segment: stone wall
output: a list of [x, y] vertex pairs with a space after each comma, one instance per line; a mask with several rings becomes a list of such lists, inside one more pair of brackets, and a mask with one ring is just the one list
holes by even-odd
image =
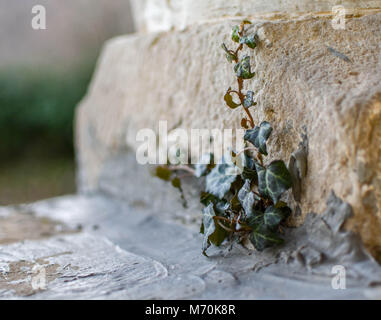
[[305, 15], [323, 15], [332, 12], [332, 7], [337, 6], [344, 6], [349, 14], [355, 14], [370, 9], [380, 7], [380, 0], [267, 0], [232, 0], [228, 1], [224, 0], [131, 0], [135, 23], [138, 30], [144, 32], [148, 32], [167, 31], [173, 29], [183, 29], [188, 26], [226, 19], [240, 17], [260, 19], [290, 19]]
[[[308, 138], [308, 173], [302, 184], [301, 204], [294, 202], [293, 224], [300, 225], [309, 211], [322, 212], [325, 207], [325, 201], [331, 190], [353, 206], [355, 216], [347, 224], [348, 228], [359, 233], [367, 247], [376, 256], [381, 256], [381, 166], [379, 161], [381, 154], [381, 1], [229, 1], [228, 7], [220, 1], [134, 1], [135, 16], [140, 32], [134, 35], [115, 38], [106, 44], [91, 86], [77, 113], [77, 144], [80, 188], [84, 193], [101, 189], [105, 170], [110, 170], [110, 164], [119, 155], [133, 152], [137, 145], [135, 139], [137, 130], [144, 128], [157, 129], [158, 120], [167, 120], [170, 128], [239, 128], [240, 112], [228, 110], [223, 101], [223, 94], [234, 81], [231, 67], [225, 60], [220, 44], [229, 42], [231, 26], [248, 17], [254, 23], [249, 27], [260, 37], [260, 43], [255, 51], [250, 52], [257, 76], [245, 85], [256, 93], [255, 98], [258, 104], [254, 120], [271, 122], [274, 128], [269, 147], [271, 157], [280, 158], [287, 162], [292, 152], [296, 150], [304, 132]], [[333, 29], [331, 7], [339, 4], [348, 8], [345, 29]], [[123, 183], [115, 176], [115, 185]]]

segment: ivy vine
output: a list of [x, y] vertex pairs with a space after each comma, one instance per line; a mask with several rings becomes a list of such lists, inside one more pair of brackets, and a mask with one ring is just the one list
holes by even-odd
[[[185, 171], [197, 177], [205, 176], [206, 186], [199, 198], [204, 207], [200, 231], [203, 235], [202, 251], [204, 255], [211, 244], [219, 247], [225, 240], [243, 243], [249, 240], [258, 251], [283, 242], [281, 235], [282, 231], [282, 225], [291, 213], [291, 209], [280, 199], [284, 192], [292, 187], [292, 178], [283, 160], [275, 160], [266, 165], [263, 157], [267, 156], [267, 142], [272, 132], [271, 124], [265, 121], [256, 126], [250, 111], [257, 105], [254, 99], [254, 92], [249, 90], [244, 93], [243, 82], [253, 78], [256, 74], [251, 70], [250, 55], [240, 56], [241, 50], [246, 46], [252, 50], [257, 47], [257, 37], [253, 34], [246, 34], [245, 25], [251, 23], [245, 20], [241, 24], [233, 27], [231, 40], [239, 45], [234, 51], [222, 43], [222, 48], [229, 63], [235, 63], [233, 68], [237, 81], [237, 88], [233, 90], [230, 86], [223, 97], [227, 106], [232, 109], [243, 108], [245, 116], [241, 121], [241, 125], [245, 130], [245, 148], [237, 153], [232, 152], [231, 156], [233, 161], [224, 161], [218, 164], [198, 164], [193, 167], [168, 165], [156, 167], [156, 177], [169, 181], [182, 192], [179, 176], [179, 171]], [[242, 159], [243, 169], [240, 174], [232, 174], [238, 158]], [[211, 161], [214, 155], [209, 155]]]

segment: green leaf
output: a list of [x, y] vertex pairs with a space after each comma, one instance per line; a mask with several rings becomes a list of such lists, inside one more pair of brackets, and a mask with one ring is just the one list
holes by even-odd
[[251, 169], [255, 170], [255, 163], [254, 159], [245, 152], [244, 151], [245, 163], [245, 167], [249, 168], [247, 169]]
[[257, 126], [256, 125], [254, 129], [246, 130], [244, 137], [244, 140], [247, 141], [251, 142], [262, 154], [267, 155], [267, 147], [266, 142], [270, 135], [272, 131], [272, 127], [271, 126], [268, 122], [265, 121], [261, 123], [259, 127]]
[[179, 177], [175, 176], [171, 181], [172, 186], [176, 188], [180, 191], [182, 202], [183, 207], [186, 208], [187, 208], [188, 205], [184, 195], [184, 192], [181, 185], [181, 181]]
[[172, 172], [168, 167], [164, 166], [158, 166], [155, 168], [155, 172], [154, 175], [163, 180], [168, 181], [169, 181], [172, 174]]
[[245, 167], [244, 168], [242, 174], [242, 178], [246, 180], [247, 179], [256, 181], [257, 179], [257, 172], [255, 170]]
[[259, 224], [263, 224], [263, 220], [264, 214], [261, 212], [257, 210], [253, 210], [252, 214], [246, 217], [245, 223], [249, 226], [253, 228], [256, 228]]
[[232, 31], [232, 40], [235, 42], [239, 43], [240, 39], [239, 30], [240, 32], [240, 27], [238, 25], [234, 25], [236, 26], [233, 26]]
[[232, 163], [228, 163], [224, 162], [216, 165], [212, 170], [206, 177], [206, 191], [219, 198], [222, 199], [229, 190], [232, 184], [237, 178], [236, 169], [235, 165]]
[[244, 209], [247, 217], [253, 215], [253, 210], [256, 199], [255, 194], [251, 191], [250, 186], [250, 180], [246, 180], [243, 186], [239, 192], [238, 193], [238, 197], [239, 201]]
[[230, 202], [230, 206], [231, 210], [235, 212], [239, 212], [241, 209], [242, 208], [241, 203], [238, 197], [238, 193], [237, 193], [231, 198]]
[[245, 128], [246, 129], [250, 128], [248, 126], [249, 121], [245, 118], [242, 118], [241, 121], [241, 127]]
[[259, 192], [262, 196], [271, 198], [274, 203], [277, 203], [282, 194], [288, 189], [292, 186], [291, 176], [286, 166], [282, 160], [275, 160], [266, 168], [257, 163], [255, 163], [256, 170], [258, 175], [258, 188]]
[[244, 98], [243, 105], [245, 108], [249, 108], [249, 107], [254, 105], [257, 104], [253, 101], [253, 97], [254, 93], [253, 91], [247, 91], [247, 93]]
[[195, 165], [195, 175], [196, 177], [200, 177], [206, 175], [212, 168], [214, 164], [213, 163], [214, 158], [212, 153], [207, 153], [202, 155], [198, 163], [196, 164]]
[[208, 206], [211, 202], [214, 206], [214, 210], [218, 213], [217, 214], [221, 216], [226, 216], [226, 211], [229, 207], [230, 206], [228, 202], [224, 199], [220, 200], [215, 196], [209, 193], [205, 192], [201, 192], [200, 197], [200, 201], [204, 206]]
[[257, 172], [256, 172], [253, 158], [250, 157], [245, 154], [247, 153], [244, 153], [245, 159], [245, 164], [241, 175], [244, 180], [248, 179], [251, 181], [257, 182]]
[[179, 178], [178, 177], [174, 177], [176, 178], [173, 178], [171, 182], [173, 187], [177, 188], [181, 190], [181, 182]]
[[224, 99], [228, 107], [231, 107], [229, 108], [234, 109], [240, 106], [242, 104], [238, 103], [238, 104], [233, 101], [233, 98], [230, 92], [228, 91], [231, 89], [230, 87], [224, 96]]
[[211, 203], [217, 203], [219, 199], [215, 196], [207, 192], [201, 192], [200, 197], [200, 201], [204, 206], [208, 206]]
[[251, 72], [250, 60], [250, 56], [245, 56], [243, 59], [234, 66], [234, 70], [238, 78], [246, 79], [250, 79], [256, 74]]
[[215, 223], [215, 213], [211, 202], [203, 211], [203, 225], [202, 230], [204, 235], [203, 242], [202, 246], [203, 254], [206, 255], [206, 251], [211, 243], [218, 246], [226, 239], [227, 233], [222, 227]]
[[274, 206], [270, 206], [265, 210], [264, 217], [264, 224], [270, 229], [276, 229], [283, 220], [287, 218], [290, 214], [291, 213], [291, 209], [289, 207], [285, 206], [279, 207]]
[[283, 239], [282, 239], [276, 234], [268, 229], [265, 225], [261, 224], [258, 224], [253, 230], [253, 231], [250, 235], [249, 239], [257, 250], [260, 251], [264, 250], [266, 248], [274, 245], [283, 243]]
[[238, 59], [236, 55], [230, 51], [228, 49], [224, 43], [221, 46], [224, 51], [225, 51], [226, 55], [225, 55], [227, 59], [230, 63], [237, 60]]
[[215, 207], [214, 205], [215, 210], [219, 216], [225, 216], [226, 218], [227, 214], [226, 211], [229, 209], [230, 205], [226, 200], [223, 199], [215, 203]]
[[254, 49], [256, 46], [257, 45], [255, 40], [255, 36], [254, 34], [250, 34], [252, 35], [242, 37], [240, 38], [239, 43], [244, 44], [246, 44], [249, 48]]

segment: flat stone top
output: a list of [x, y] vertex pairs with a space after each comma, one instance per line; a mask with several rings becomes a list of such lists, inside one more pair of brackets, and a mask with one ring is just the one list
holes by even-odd
[[[134, 208], [115, 200], [99, 195], [95, 196], [70, 196], [38, 202], [32, 205], [1, 209], [1, 225], [11, 219], [23, 217], [35, 224], [53, 221], [60, 221], [65, 224], [65, 228], [76, 232], [63, 232], [59, 229], [48, 237], [20, 240], [15, 237], [13, 243], [0, 244], [0, 298], [57, 299], [321, 299], [354, 299], [381, 298], [381, 291], [377, 283], [381, 274], [379, 266], [357, 246], [348, 247], [348, 234], [339, 230], [349, 208], [335, 197], [330, 200], [328, 212], [324, 216], [324, 227], [320, 226], [321, 219], [311, 215], [311, 224], [316, 230], [314, 246], [307, 243], [300, 245], [305, 239], [307, 229], [299, 228], [287, 235], [289, 245], [281, 249], [265, 251], [261, 253], [250, 251], [240, 246], [211, 248], [208, 259], [201, 254], [201, 235], [192, 227], [187, 227], [166, 218], [159, 212]], [[333, 290], [331, 269], [333, 264], [337, 264], [337, 254], [347, 270], [346, 290]], [[335, 245], [335, 251], [327, 250], [325, 258], [320, 251], [338, 240], [345, 245]], [[323, 235], [327, 241], [321, 241], [319, 231]]]
[[368, 9], [381, 8], [380, 0], [270, 0], [231, 0], [229, 1], [223, 0], [133, 0], [131, 2], [136, 26], [138, 30], [149, 32], [165, 31], [173, 29], [183, 29], [189, 25], [208, 22], [212, 20], [216, 20], [229, 17], [254, 17], [271, 18], [288, 17], [296, 16], [302, 13], [332, 13], [334, 6], [341, 6], [347, 10], [347, 13], [352, 13], [359, 9]]

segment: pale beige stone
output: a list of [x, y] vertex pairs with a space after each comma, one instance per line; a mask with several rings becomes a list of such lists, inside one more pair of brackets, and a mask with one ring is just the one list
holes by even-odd
[[[301, 133], [306, 129], [309, 143], [308, 172], [302, 186], [303, 190], [301, 203], [302, 215], [294, 218], [294, 224], [300, 224], [308, 211], [323, 212], [330, 189], [354, 207], [355, 217], [348, 223], [348, 227], [360, 233], [365, 243], [375, 256], [381, 253], [381, 146], [381, 14], [375, 11], [371, 14], [347, 19], [345, 31], [332, 29], [330, 17], [314, 17], [283, 21], [264, 21], [253, 23], [251, 30], [259, 33], [261, 40], [259, 47], [250, 52], [257, 76], [245, 83], [246, 87], [254, 90], [258, 106], [253, 112], [256, 122], [266, 120], [272, 123], [274, 130], [269, 145], [269, 159], [280, 158], [287, 162], [292, 152], [297, 149]], [[77, 113], [77, 144], [81, 190], [97, 190], [105, 161], [129, 147], [136, 148], [135, 133], [142, 128], [157, 128], [159, 119], [168, 120], [169, 127], [194, 128], [238, 128], [243, 112], [226, 108], [223, 100], [224, 90], [235, 83], [232, 66], [228, 64], [220, 47], [222, 41], [231, 46], [230, 29], [238, 21], [227, 20], [189, 27], [184, 31], [119, 37], [106, 44], [91, 86]], [[333, 54], [329, 47], [348, 57], [348, 62], [339, 54]]]
[[166, 31], [173, 29], [183, 29], [189, 26], [227, 18], [242, 17], [253, 19], [258, 19], [262, 18], [271, 19], [284, 19], [306, 15], [319, 15], [332, 13], [335, 6], [340, 6], [345, 8], [347, 14], [353, 14], [360, 13], [369, 9], [380, 7], [380, 0], [269, 0], [193, 0], [130, 0], [134, 15], [135, 24], [139, 31], [148, 32]]

